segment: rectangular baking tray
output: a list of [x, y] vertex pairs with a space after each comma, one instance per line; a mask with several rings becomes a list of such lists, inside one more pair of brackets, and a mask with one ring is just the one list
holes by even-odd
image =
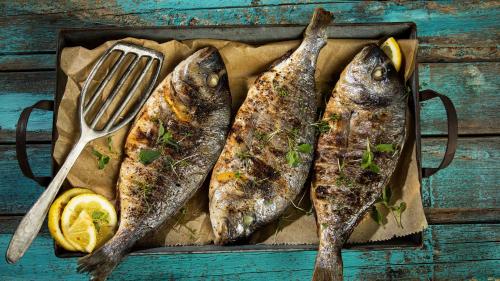
[[[64, 29], [59, 31], [57, 50], [57, 77], [56, 84], [52, 142], [52, 153], [57, 136], [56, 123], [58, 106], [64, 93], [67, 78], [60, 67], [60, 56], [63, 49], [67, 47], [81, 46], [90, 49], [97, 47], [107, 41], [131, 37], [153, 40], [161, 43], [171, 40], [206, 39], [215, 39], [237, 41], [249, 44], [256, 45], [279, 41], [301, 39], [306, 25], [260, 25], [258, 26], [222, 26], [178, 27], [171, 26], [159, 27], [150, 27], [90, 29]], [[391, 36], [397, 39], [417, 39], [416, 25], [411, 22], [395, 23], [345, 24], [333, 24], [328, 27], [328, 37], [332, 39], [380, 39], [387, 36]], [[173, 246], [143, 249], [135, 248], [131, 255], [220, 252], [255, 251], [286, 251], [317, 250], [317, 245], [308, 244], [300, 245], [267, 245], [255, 244], [251, 245], [217, 246], [213, 245], [195, 246]], [[420, 106], [418, 98], [418, 65], [415, 65], [415, 69], [408, 82], [411, 89], [412, 96], [409, 100], [409, 106], [415, 130], [409, 135], [415, 137], [417, 158], [417, 163], [419, 170], [419, 182], [422, 178], [421, 169], [421, 145], [419, 116]], [[374, 249], [407, 248], [409, 247], [418, 248], [423, 246], [422, 232], [403, 237], [398, 237], [385, 241], [346, 245], [345, 248], [369, 250]], [[65, 250], [54, 243], [55, 255], [62, 258], [81, 256], [81, 254]], [[58, 171], [59, 165], [53, 160], [52, 176]]]

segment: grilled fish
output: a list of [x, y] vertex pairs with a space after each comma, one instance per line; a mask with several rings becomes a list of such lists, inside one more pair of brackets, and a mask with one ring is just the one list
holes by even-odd
[[319, 137], [315, 158], [313, 179], [311, 189], [311, 197], [316, 213], [320, 243], [314, 273], [313, 280], [342, 280], [342, 269], [341, 248], [365, 213], [381, 195], [383, 189], [396, 167], [405, 139], [406, 106], [407, 104], [404, 83], [389, 59], [377, 45], [371, 44], [363, 48], [343, 71], [328, 102], [321, 122], [328, 124], [330, 129]]
[[178, 211], [199, 188], [215, 163], [223, 147], [230, 124], [231, 108], [231, 100], [225, 66], [217, 50], [211, 46], [198, 51], [180, 63], [160, 84], [145, 104], [131, 128], [125, 144], [126, 157], [122, 163], [117, 188], [119, 193], [120, 211], [120, 225], [114, 237], [95, 252], [78, 260], [78, 272], [89, 272], [93, 280], [104, 280], [130, 250], [135, 242], [159, 226]]
[[312, 163], [315, 134], [314, 128], [309, 125], [315, 121], [318, 106], [314, 75], [317, 57], [327, 40], [326, 28], [332, 18], [332, 14], [322, 9], [316, 9], [311, 21], [305, 32], [303, 42], [294, 52], [277, 61], [268, 71], [260, 75], [250, 89], [244, 102], [238, 111], [224, 148], [214, 168], [209, 188], [209, 211], [216, 244], [226, 244], [246, 238], [257, 228], [278, 218], [291, 203], [302, 189]]

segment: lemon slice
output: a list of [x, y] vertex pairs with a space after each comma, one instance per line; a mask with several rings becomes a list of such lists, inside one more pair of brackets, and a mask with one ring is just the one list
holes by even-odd
[[401, 67], [402, 61], [402, 54], [399, 46], [396, 40], [392, 37], [389, 37], [381, 46], [381, 48], [386, 55], [390, 58], [392, 62], [395, 67], [396, 71], [399, 71]]
[[91, 217], [86, 211], [82, 211], [71, 226], [67, 230], [64, 235], [67, 239], [77, 250], [88, 253], [91, 253], [96, 246], [97, 240], [97, 232]]
[[48, 226], [51, 236], [55, 239], [56, 243], [63, 247], [64, 249], [72, 251], [78, 250], [72, 246], [70, 242], [65, 239], [60, 227], [60, 218], [64, 208], [71, 198], [81, 194], [90, 193], [94, 193], [91, 190], [82, 188], [74, 188], [65, 192], [56, 199], [51, 206], [48, 215]]
[[81, 194], [71, 199], [65, 207], [61, 217], [61, 227], [66, 239], [70, 229], [84, 210], [89, 215], [90, 219], [94, 226], [97, 233], [96, 238], [96, 247], [99, 247], [112, 237], [115, 232], [117, 224], [117, 215], [114, 206], [103, 196], [96, 194]]

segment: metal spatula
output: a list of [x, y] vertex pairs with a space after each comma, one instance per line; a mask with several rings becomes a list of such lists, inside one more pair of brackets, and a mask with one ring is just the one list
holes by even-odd
[[[127, 43], [117, 43], [105, 52], [92, 69], [83, 86], [79, 100], [80, 137], [68, 155], [64, 163], [50, 184], [21, 221], [10, 242], [6, 255], [7, 262], [15, 263], [22, 257], [37, 235], [48, 212], [49, 208], [71, 168], [87, 143], [95, 139], [111, 134], [130, 122], [136, 115], [153, 90], [161, 70], [163, 59], [162, 53], [146, 48]], [[112, 59], [111, 54], [119, 56], [107, 72], [103, 69], [103, 63], [107, 60]], [[98, 72], [104, 72], [104, 78], [97, 86], [91, 95], [90, 92]], [[126, 81], [132, 82], [124, 94], [119, 95]], [[102, 98], [105, 88], [112, 87], [107, 98]], [[117, 109], [110, 109], [111, 104], [116, 104]], [[107, 120], [103, 116], [105, 112], [109, 112]], [[103, 101], [100, 107], [97, 101]], [[116, 79], [116, 84], [110, 83]], [[125, 71], [119, 71], [125, 67]]]

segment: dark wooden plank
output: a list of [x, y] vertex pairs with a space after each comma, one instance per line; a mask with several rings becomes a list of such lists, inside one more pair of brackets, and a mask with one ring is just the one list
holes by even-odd
[[[443, 280], [461, 280], [474, 277], [484, 281], [488, 277], [499, 275], [498, 262], [500, 246], [498, 236], [500, 225], [463, 225], [431, 226], [424, 234], [425, 240], [423, 248], [386, 249], [374, 251], [344, 250], [343, 255], [346, 280], [400, 280], [404, 279]], [[158, 279], [189, 280], [306, 280], [311, 277], [316, 251], [294, 251], [292, 252], [241, 252], [209, 254], [191, 254], [130, 256], [112, 273], [110, 280], [154, 280]], [[15, 278], [65, 280], [80, 280], [82, 276], [75, 273], [75, 259], [57, 259], [52, 254], [52, 242], [49, 236], [45, 234], [38, 237], [24, 258], [16, 265], [7, 265], [4, 260], [0, 261], [0, 280], [10, 280]], [[10, 238], [10, 234], [0, 234], [0, 250], [4, 251]], [[466, 267], [464, 270], [452, 265], [459, 264]], [[445, 274], [449, 265], [452, 270]], [[475, 252], [470, 249], [481, 249]]]
[[[453, 161], [450, 166], [427, 179], [423, 179], [424, 204], [426, 207], [437, 208], [497, 208], [500, 195], [500, 179], [498, 176], [500, 156], [500, 137], [483, 137], [481, 138], [459, 138], [457, 152]], [[427, 167], [437, 167], [443, 156], [446, 139], [428, 139], [426, 138], [422, 140], [422, 147], [423, 165]]]
[[[272, 1], [264, 3], [253, 1], [214, 1], [209, 4], [185, 4], [181, 2], [168, 1], [159, 3], [155, 1], [118, 1], [111, 4], [81, 4], [81, 2], [53, 3], [49, 2], [41, 6], [6, 2], [3, 8], [8, 16], [0, 19], [2, 29], [0, 47], [4, 53], [42, 51], [55, 51], [56, 30], [60, 28], [75, 27], [121, 26], [198, 25], [257, 24], [287, 23], [294, 24], [306, 24], [317, 3], [293, 3], [282, 1]], [[349, 1], [340, 3], [322, 3], [321, 6], [335, 12], [337, 22], [376, 22], [413, 21], [417, 23], [422, 44], [419, 56], [422, 61], [497, 60], [500, 54], [497, 43], [499, 36], [499, 26], [497, 18], [499, 6], [498, 1], [482, 1], [478, 3], [470, 1], [431, 2], [417, 1], [397, 3], [391, 2], [368, 2]]]
[[[14, 142], [16, 125], [20, 114], [24, 108], [32, 105], [39, 100], [46, 99], [52, 100], [54, 95], [55, 87], [55, 72], [51, 71], [39, 71], [35, 72], [6, 72], [0, 73], [0, 142]], [[52, 117], [52, 113], [39, 110], [35, 110], [32, 114], [28, 126], [28, 140], [51, 140]]]
[[38, 70], [50, 70], [55, 69], [56, 63], [56, 58], [55, 54], [52, 53], [48, 54], [33, 54], [17, 55], [19, 54], [11, 55], [0, 55], [0, 71], [15, 71]]
[[500, 208], [426, 208], [425, 213], [427, 220], [429, 224], [453, 224], [476, 223], [500, 223]]
[[[432, 89], [448, 96], [453, 102], [457, 110], [459, 125], [459, 134], [496, 134], [500, 133], [500, 123], [497, 121], [500, 117], [500, 100], [498, 97], [498, 89], [500, 89], [500, 63], [496, 62], [488, 63], [432, 63], [419, 65], [419, 77], [421, 89]], [[446, 134], [447, 130], [446, 114], [443, 106], [439, 99], [422, 102], [421, 120], [422, 134]]]
[[[459, 117], [459, 134], [495, 134], [500, 133], [500, 123], [495, 120], [500, 118], [500, 114], [497, 109], [500, 105], [496, 97], [497, 91], [500, 87], [500, 82], [497, 78], [500, 74], [500, 62], [486, 62], [484, 63], [440, 63], [420, 64], [419, 71], [421, 89], [430, 88], [449, 96], [455, 104]], [[38, 72], [0, 73], [0, 126], [0, 142], [13, 142], [16, 122], [21, 110], [40, 99], [52, 99], [54, 88], [55, 73], [51, 71], [36, 71]], [[438, 100], [424, 102], [421, 117], [423, 134], [446, 134], [446, 114], [442, 105]], [[29, 140], [43, 140], [47, 141], [51, 139], [51, 115], [40, 111], [34, 113], [28, 128], [30, 132]]]

